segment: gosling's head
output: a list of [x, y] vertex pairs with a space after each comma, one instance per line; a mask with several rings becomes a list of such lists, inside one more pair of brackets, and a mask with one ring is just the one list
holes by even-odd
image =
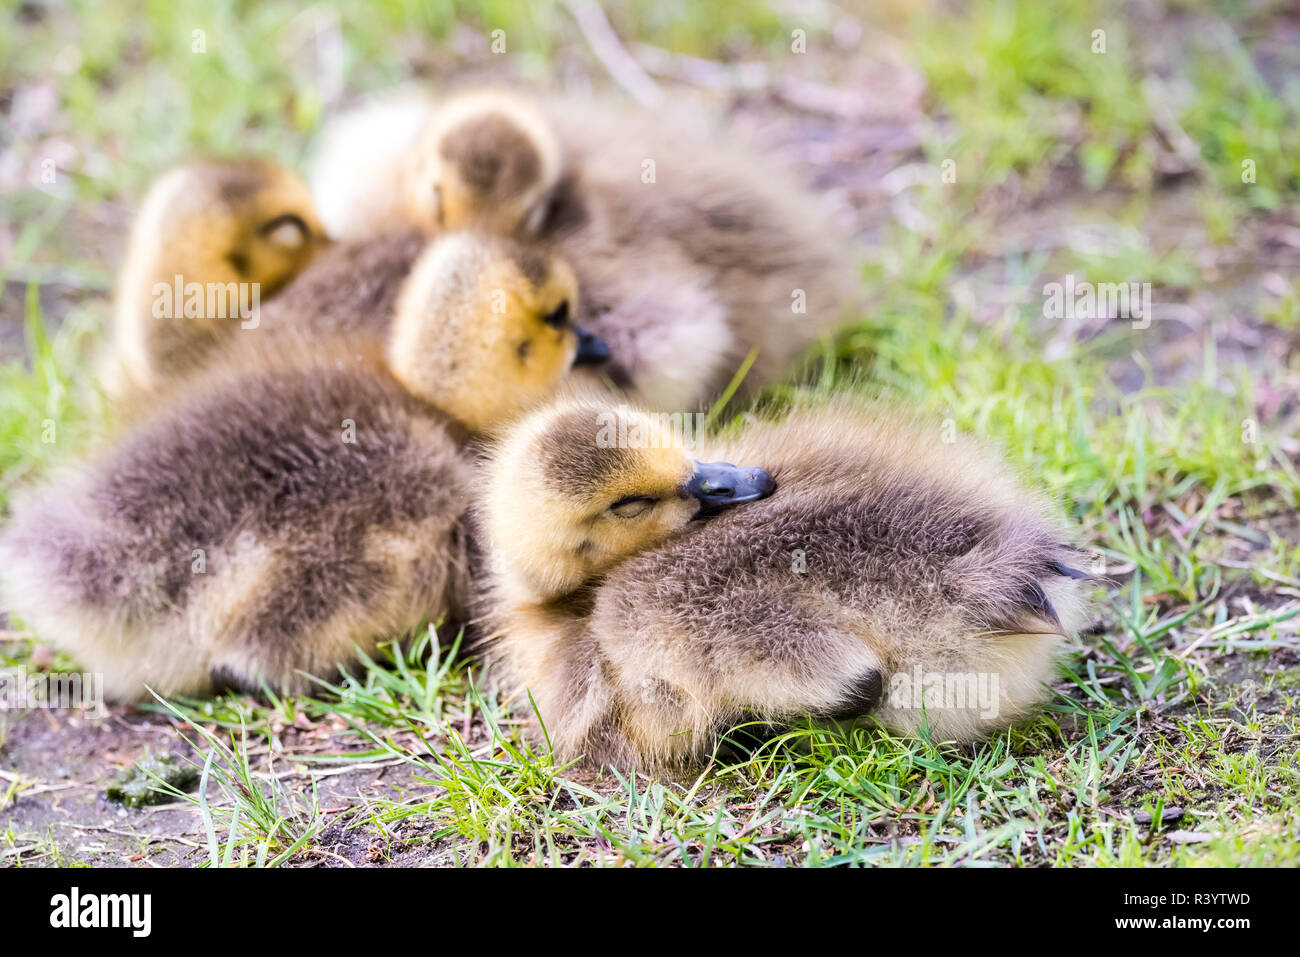
[[548, 198], [560, 175], [561, 163], [557, 136], [537, 108], [507, 93], [477, 92], [456, 96], [441, 107], [416, 143], [415, 202], [430, 229], [453, 230], [474, 226], [506, 234], [535, 235], [544, 217]]
[[551, 395], [574, 364], [598, 364], [611, 355], [605, 343], [573, 324], [578, 292], [571, 268], [548, 250], [487, 233], [458, 231], [434, 240], [412, 269], [399, 296], [387, 350], [389, 367], [409, 391], [433, 404], [474, 431], [485, 431]]
[[184, 165], [167, 173], [152, 186], [133, 225], [128, 259], [137, 271], [133, 277], [148, 294], [154, 282], [172, 282], [178, 274], [187, 283], [258, 283], [260, 297], [272, 295], [302, 269], [327, 240], [315, 212], [307, 186], [298, 177], [276, 163], [260, 160], [210, 160]]
[[696, 462], [682, 447], [682, 428], [671, 417], [638, 411], [627, 406], [578, 400], [563, 402], [532, 413], [515, 424], [498, 444], [486, 471], [486, 486], [481, 520], [505, 588], [516, 599], [545, 601], [567, 594], [627, 558], [664, 541], [695, 520], [770, 495], [776, 484], [763, 468]]

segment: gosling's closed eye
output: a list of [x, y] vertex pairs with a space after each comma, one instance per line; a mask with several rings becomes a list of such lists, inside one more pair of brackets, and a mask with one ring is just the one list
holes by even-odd
[[546, 324], [558, 329], [566, 326], [569, 321], [569, 304], [567, 300], [563, 300], [559, 306], [543, 318]]
[[647, 496], [637, 496], [621, 499], [610, 506], [608, 510], [620, 518], [634, 518], [644, 513], [656, 503], [657, 499]]
[[289, 248], [297, 248], [306, 240], [309, 230], [302, 218], [295, 214], [290, 213], [278, 216], [267, 223], [260, 230], [262, 236], [274, 243]]

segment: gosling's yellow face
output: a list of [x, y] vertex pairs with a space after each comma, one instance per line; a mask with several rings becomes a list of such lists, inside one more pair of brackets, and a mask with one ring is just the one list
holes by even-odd
[[430, 228], [447, 231], [475, 227], [505, 234], [535, 234], [545, 213], [546, 199], [560, 175], [559, 146], [549, 124], [531, 105], [507, 94], [481, 92], [458, 96], [445, 104], [417, 142], [416, 203]]
[[475, 431], [486, 431], [552, 394], [573, 365], [602, 362], [610, 352], [600, 340], [577, 327], [572, 320], [577, 304], [576, 280], [566, 262], [550, 252], [487, 233], [452, 233], [435, 240], [413, 269], [401, 292], [388, 348], [389, 365], [411, 393], [424, 398]]
[[537, 412], [517, 424], [503, 440], [490, 466], [483, 522], [505, 584], [519, 596], [545, 600], [566, 594], [627, 558], [668, 539], [695, 519], [772, 494], [774, 482], [762, 468], [696, 462], [680, 445], [680, 434], [665, 417], [619, 406], [577, 401]]
[[271, 167], [262, 186], [238, 209], [242, 227], [226, 258], [237, 271], [244, 271], [247, 281], [261, 283], [262, 295], [272, 295], [294, 277], [327, 242], [323, 226], [316, 217], [308, 188], [299, 178], [279, 167]]
[[134, 253], [152, 262], [149, 280], [171, 282], [179, 274], [185, 282], [258, 284], [260, 297], [270, 296], [295, 276], [327, 242], [305, 184], [289, 171], [271, 162], [255, 161], [209, 161], [184, 166], [170, 172], [157, 183], [144, 204], [133, 234]]

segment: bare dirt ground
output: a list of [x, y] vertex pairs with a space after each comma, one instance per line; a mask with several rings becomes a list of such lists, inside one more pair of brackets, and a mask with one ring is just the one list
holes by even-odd
[[[117, 707], [103, 721], [59, 711], [29, 711], [16, 719], [5, 718], [4, 752], [0, 762], [0, 779], [13, 790], [6, 811], [15, 846], [0, 852], [27, 865], [164, 866], [200, 864], [209, 858], [203, 815], [197, 806], [184, 800], [134, 810], [108, 801], [104, 791], [120, 771], [148, 753], [171, 752], [179, 756], [197, 757], [166, 718]], [[428, 847], [408, 848], [403, 837], [419, 827], [399, 827], [394, 834], [382, 834], [375, 827], [352, 828], [354, 814], [378, 799], [397, 800], [421, 787], [408, 765], [390, 761], [343, 768], [295, 763], [295, 759], [310, 758], [311, 749], [300, 750], [300, 729], [290, 728], [280, 738], [285, 750], [277, 755], [276, 768], [286, 789], [304, 800], [314, 781], [319, 806], [330, 821], [307, 852], [294, 862], [303, 866], [365, 865], [382, 859], [394, 864], [434, 862], [442, 855]], [[266, 759], [266, 745], [249, 748], [249, 758]], [[208, 796], [215, 806], [223, 806], [217, 787], [209, 786]], [[346, 740], [330, 751], [345, 750]]]

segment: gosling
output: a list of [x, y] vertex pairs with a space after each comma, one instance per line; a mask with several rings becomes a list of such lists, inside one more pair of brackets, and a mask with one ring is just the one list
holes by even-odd
[[[339, 242], [319, 256], [264, 312], [265, 328], [272, 330], [288, 327], [318, 334], [367, 330], [382, 337], [396, 312], [398, 292], [432, 237], [460, 230], [537, 240], [519, 221], [525, 215], [538, 219], [545, 208], [541, 201], [557, 178], [558, 151], [545, 124], [508, 98], [482, 93], [454, 98], [429, 121], [422, 116], [417, 130], [396, 105], [379, 105], [358, 113], [327, 137], [326, 168], [318, 171], [315, 187]], [[554, 256], [547, 243], [540, 241], [514, 245], [518, 267], [531, 277]], [[406, 150], [394, 151], [392, 168], [357, 169], [356, 165], [382, 162], [384, 151], [356, 153], [358, 142], [371, 147], [386, 136], [400, 143], [414, 140]], [[340, 212], [340, 194], [353, 197], [354, 220]]]
[[[576, 270], [584, 304], [578, 321], [608, 342], [614, 355], [600, 374], [654, 409], [691, 412], [718, 396], [755, 356], [740, 386], [744, 395], [785, 375], [800, 356], [857, 306], [858, 296], [851, 241], [821, 208], [820, 202], [770, 161], [712, 131], [660, 117], [627, 116], [612, 108], [573, 99], [532, 100], [517, 93], [467, 93], [441, 104], [421, 97], [366, 109], [338, 121], [340, 132], [326, 136], [313, 188], [345, 236], [375, 236], [392, 219], [432, 224], [476, 220], [531, 240], [552, 240]], [[368, 143], [380, 142], [391, 172], [377, 181], [391, 184], [401, 216], [374, 199], [373, 152], [363, 166], [352, 145], [369, 123], [374, 125]]]
[[[751, 717], [777, 725], [806, 717], [848, 719], [867, 714], [904, 733], [927, 727], [936, 740], [973, 741], [1033, 712], [1065, 636], [1081, 626], [1084, 606], [1067, 530], [1042, 498], [1024, 489], [1008, 468], [969, 440], [946, 444], [937, 430], [842, 401], [823, 408], [800, 407], [779, 423], [753, 426], [735, 439], [703, 443], [704, 465], [689, 456], [664, 417], [589, 399], [572, 399], [524, 417], [505, 434], [488, 461], [476, 520], [493, 566], [486, 601], [491, 658], [522, 701], [530, 692], [560, 760], [579, 758], [623, 768], [680, 766], [704, 759], [725, 729]], [[949, 676], [984, 676], [990, 700], [953, 701], [928, 690]]]
[[133, 223], [116, 293], [111, 352], [101, 377], [109, 395], [124, 402], [155, 391], [161, 383], [199, 368], [217, 346], [228, 341], [240, 327], [255, 327], [262, 300], [271, 298], [328, 244], [305, 183], [278, 164], [260, 160], [215, 160], [180, 166], [161, 177], [151, 188]]
[[[384, 350], [373, 336], [241, 339], [96, 459], [16, 504], [13, 524], [0, 538], [0, 575], [10, 610], [45, 640], [103, 675], [111, 698], [132, 700], [149, 687], [164, 695], [197, 695], [228, 687], [298, 690], [350, 666], [382, 638], [404, 634], [422, 622], [462, 618], [470, 557], [463, 517], [470, 491], [470, 438], [540, 400], [555, 388], [590, 340], [570, 320], [575, 292], [571, 273], [561, 261], [550, 264], [545, 284], [515, 276], [499, 311], [493, 308], [498, 276], [516, 260], [504, 239], [461, 233], [442, 238], [417, 262]], [[497, 273], [484, 273], [484, 261], [500, 261]]]
[[308, 175], [331, 234], [346, 240], [370, 239], [405, 227], [426, 234], [476, 227], [504, 234], [536, 235], [561, 172], [562, 154], [550, 122], [526, 101], [504, 91], [476, 90], [454, 94], [440, 100], [409, 90], [379, 98], [337, 118], [324, 130]]

